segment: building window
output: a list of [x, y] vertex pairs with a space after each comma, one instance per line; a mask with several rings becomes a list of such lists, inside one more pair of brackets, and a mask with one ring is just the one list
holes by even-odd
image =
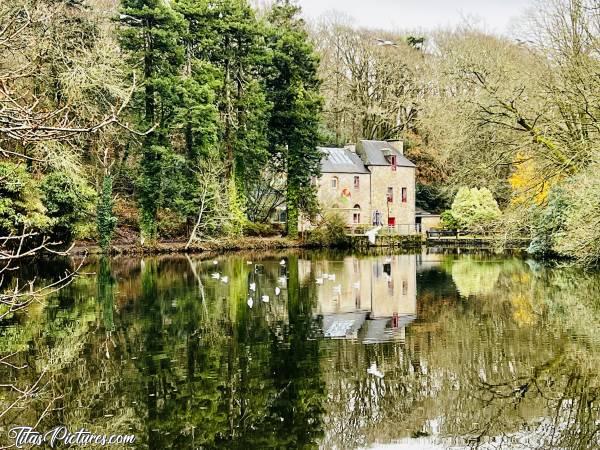
[[332, 177], [331, 180], [331, 188], [333, 189], [337, 189], [338, 185], [338, 178], [336, 177]]
[[396, 157], [397, 156], [393, 155], [390, 158], [391, 166], [393, 171], [396, 171], [397, 166]]
[[354, 189], [356, 189], [358, 190], [360, 186], [360, 177], [358, 176], [354, 176]]
[[405, 187], [403, 187], [401, 191], [402, 203], [407, 203], [407, 188]]
[[287, 211], [285, 210], [280, 210], [278, 216], [278, 221], [282, 223], [285, 223], [287, 219]]
[[393, 187], [388, 187], [387, 190], [387, 202], [389, 203], [393, 203]]
[[408, 293], [408, 284], [406, 280], [403, 280], [402, 283], [402, 295], [407, 295]]
[[360, 206], [359, 204], [355, 204], [354, 207], [355, 210], [359, 210], [353, 213], [353, 223], [356, 224], [360, 224]]

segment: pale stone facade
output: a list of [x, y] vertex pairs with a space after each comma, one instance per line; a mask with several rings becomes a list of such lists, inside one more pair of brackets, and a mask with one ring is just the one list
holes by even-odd
[[[402, 142], [366, 141], [342, 149], [338, 148], [323, 148], [322, 175], [317, 182], [318, 190], [318, 199], [324, 212], [334, 212], [343, 216], [348, 226], [362, 226], [384, 225], [402, 234], [414, 232], [415, 222], [415, 165], [404, 157]], [[307, 229], [311, 226], [303, 222], [300, 229]]]

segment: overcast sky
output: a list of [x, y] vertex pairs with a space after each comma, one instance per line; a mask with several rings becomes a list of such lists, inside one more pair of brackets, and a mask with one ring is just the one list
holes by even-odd
[[511, 23], [525, 11], [532, 4], [532, 0], [298, 0], [308, 18], [314, 19], [331, 10], [342, 11], [356, 19], [356, 25], [372, 28], [379, 28], [391, 30], [427, 30], [438, 27], [452, 26], [464, 22], [465, 17], [471, 19], [476, 18], [487, 31], [498, 33], [507, 33]]

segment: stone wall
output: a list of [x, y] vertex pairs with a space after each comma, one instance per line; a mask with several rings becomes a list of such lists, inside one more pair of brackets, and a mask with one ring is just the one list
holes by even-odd
[[[343, 215], [348, 225], [353, 225], [353, 214], [358, 211], [353, 210], [356, 205], [360, 206], [360, 224], [371, 224], [370, 198], [371, 198], [370, 174], [338, 173], [323, 173], [319, 181], [318, 195], [319, 202], [324, 211], [336, 211]], [[359, 177], [359, 186], [356, 190], [354, 183], [354, 177]], [[332, 184], [332, 178], [337, 178], [337, 187], [333, 189]]]
[[[394, 217], [396, 225], [415, 224], [415, 169], [407, 167], [397, 167], [395, 171], [389, 166], [371, 166], [371, 179], [372, 201], [371, 206], [372, 212], [377, 210], [381, 213], [381, 217], [384, 225], [388, 225], [388, 217]], [[388, 212], [387, 191], [390, 186], [393, 191], [393, 201], [389, 205], [389, 216]], [[402, 202], [402, 188], [407, 188], [407, 198], [405, 203]]]

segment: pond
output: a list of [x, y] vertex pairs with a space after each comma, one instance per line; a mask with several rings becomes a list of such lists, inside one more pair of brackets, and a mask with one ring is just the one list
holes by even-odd
[[[286, 253], [236, 254], [207, 259], [190, 256], [86, 260], [81, 276], [2, 328], [2, 355], [11, 355], [11, 365], [0, 365], [2, 379], [17, 387], [36, 385], [35, 393], [0, 418], [2, 443], [6, 445], [8, 430], [15, 425], [36, 425], [44, 431], [61, 424], [74, 431], [83, 427], [96, 433], [136, 435], [136, 443], [122, 448], [177, 449], [384, 449], [541, 448], [583, 449], [600, 447], [600, 337], [600, 275], [571, 268], [548, 268], [534, 261], [506, 256], [437, 253], [358, 255], [348, 253], [299, 251]], [[38, 280], [52, 280], [77, 261], [55, 261], [30, 265], [22, 270]], [[18, 391], [1, 391], [3, 406], [21, 397]]]

